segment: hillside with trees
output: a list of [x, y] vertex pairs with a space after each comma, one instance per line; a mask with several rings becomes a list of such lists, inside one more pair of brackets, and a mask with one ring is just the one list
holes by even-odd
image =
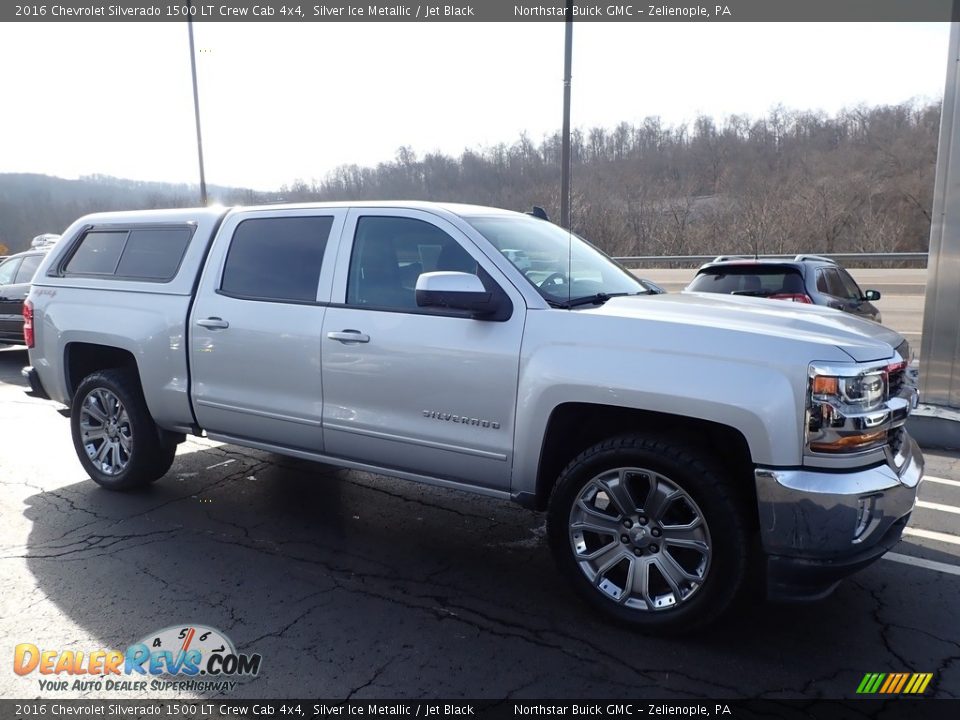
[[[7, 246], [7, 252], [15, 252], [27, 248], [32, 237], [49, 232], [59, 233], [80, 216], [93, 212], [171, 207], [190, 207], [198, 204], [199, 192], [196, 186], [149, 182], [139, 182], [104, 176], [90, 176], [74, 180], [35, 174], [0, 173], [0, 245]], [[232, 204], [249, 204], [261, 201], [261, 196], [250, 191], [232, 188], [212, 187], [210, 192]]]
[[[845, 110], [835, 115], [777, 107], [759, 119], [735, 115], [719, 121], [703, 116], [688, 125], [668, 126], [655, 116], [638, 123], [576, 130], [572, 137], [572, 222], [575, 229], [614, 255], [652, 255], [665, 254], [923, 251], [927, 248], [939, 125], [939, 104], [904, 103], [899, 105]], [[555, 219], [559, 218], [560, 133], [535, 141], [523, 134], [515, 143], [465, 151], [458, 156], [430, 152], [421, 157], [403, 146], [392, 160], [372, 167], [342, 166], [320, 180], [298, 181], [269, 194], [220, 187], [216, 194], [225, 204], [271, 201], [414, 199], [466, 202], [524, 210], [539, 204]], [[17, 249], [39, 232], [58, 231], [79, 215], [95, 210], [179, 206], [195, 203], [197, 188], [99, 178], [69, 181], [39, 176], [0, 175], [0, 240]]]

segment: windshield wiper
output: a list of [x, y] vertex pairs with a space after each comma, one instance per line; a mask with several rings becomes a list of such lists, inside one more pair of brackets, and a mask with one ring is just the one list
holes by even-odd
[[729, 294], [739, 296], [760, 297], [767, 297], [774, 294], [773, 291], [767, 290], [746, 290], [742, 291], [735, 291]]
[[627, 296], [633, 294], [646, 294], [646, 290], [636, 293], [621, 292], [613, 293], [598, 293], [594, 295], [577, 298], [565, 301], [546, 300], [552, 307], [566, 309], [589, 304], [597, 305], [601, 305], [613, 297]]

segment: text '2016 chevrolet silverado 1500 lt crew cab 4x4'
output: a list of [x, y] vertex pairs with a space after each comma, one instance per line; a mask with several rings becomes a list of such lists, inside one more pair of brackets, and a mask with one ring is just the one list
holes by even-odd
[[23, 311], [32, 367], [23, 370], [34, 390], [70, 407], [73, 442], [86, 473], [106, 489], [128, 489], [150, 483], [167, 473], [186, 434], [493, 496], [547, 511], [548, 540], [562, 573], [587, 600], [610, 615], [650, 631], [688, 629], [713, 620], [730, 605], [753, 570], [765, 572], [768, 594], [776, 598], [814, 598], [828, 593], [841, 577], [875, 560], [898, 540], [911, 512], [922, 473], [922, 456], [903, 427], [917, 394], [903, 379], [908, 351], [896, 332], [831, 309], [704, 293], [650, 295], [633, 276], [585, 241], [542, 219], [492, 208], [409, 202], [150, 211], [90, 215], [74, 223], [42, 263]]

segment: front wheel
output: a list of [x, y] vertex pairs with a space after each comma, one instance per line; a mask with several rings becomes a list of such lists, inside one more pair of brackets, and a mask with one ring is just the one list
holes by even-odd
[[147, 485], [164, 475], [173, 463], [177, 444], [162, 436], [149, 413], [139, 384], [134, 374], [125, 370], [113, 369], [96, 372], [85, 378], [78, 387], [71, 410], [71, 430], [74, 446], [81, 463], [91, 478], [100, 485], [111, 490], [125, 490]]
[[748, 539], [744, 509], [706, 457], [667, 439], [629, 434], [602, 442], [581, 453], [563, 471], [551, 497], [548, 513], [548, 535], [553, 553], [561, 571], [587, 601], [610, 616], [650, 632], [687, 631], [711, 622], [732, 604], [746, 576]]

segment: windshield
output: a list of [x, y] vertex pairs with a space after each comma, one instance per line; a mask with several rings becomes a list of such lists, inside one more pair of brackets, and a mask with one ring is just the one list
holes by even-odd
[[518, 269], [547, 301], [559, 303], [603, 295], [607, 296], [627, 294], [648, 293], [638, 279], [597, 249], [579, 237], [549, 222], [534, 217], [514, 216], [493, 216], [464, 218], [487, 239]]

